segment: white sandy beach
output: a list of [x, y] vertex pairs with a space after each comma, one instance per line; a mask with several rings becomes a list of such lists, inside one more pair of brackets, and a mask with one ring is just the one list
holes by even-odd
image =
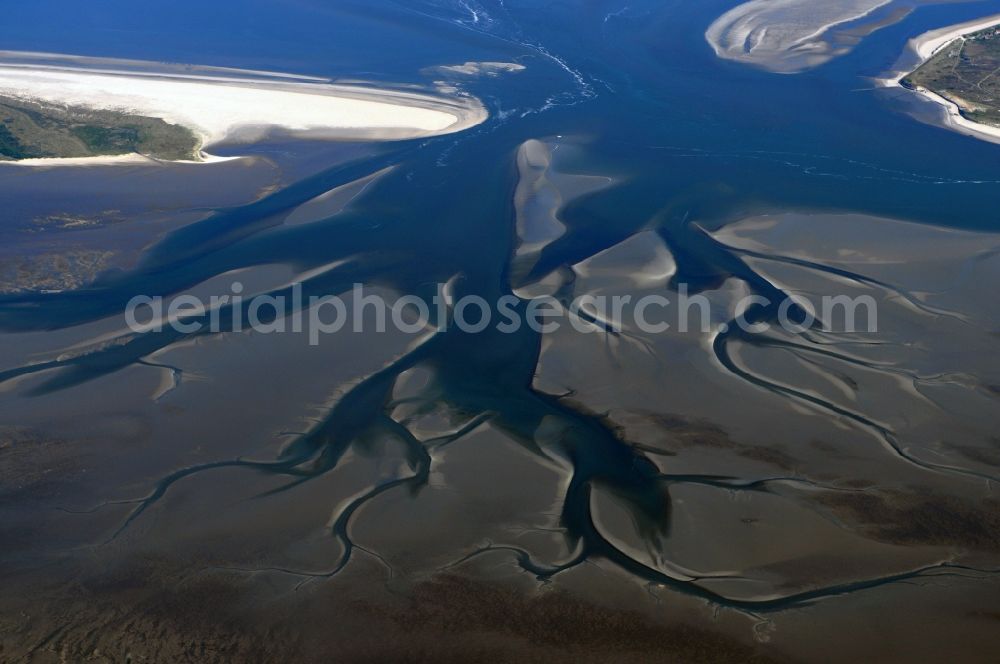
[[[876, 79], [877, 84], [886, 87], [902, 87], [901, 82], [908, 74], [916, 69], [950, 43], [969, 34], [1000, 24], [1000, 14], [994, 14], [990, 16], [930, 31], [909, 40], [906, 50], [920, 58], [918, 63], [884, 78]], [[922, 87], [918, 87], [914, 92], [940, 105], [943, 109], [942, 121], [945, 126], [961, 133], [985, 140], [1000, 143], [1000, 128], [973, 122], [962, 116], [958, 104]]]
[[927, 60], [935, 54], [943, 47], [956, 39], [965, 35], [979, 31], [1000, 23], [1000, 14], [995, 14], [991, 16], [927, 32], [910, 41], [910, 46], [922, 60]]
[[187, 75], [149, 71], [98, 69], [43, 65], [0, 60], [0, 96], [94, 109], [123, 111], [133, 114], [159, 118], [190, 128], [201, 140], [203, 149], [222, 141], [241, 142], [254, 140], [275, 130], [309, 138], [324, 139], [363, 138], [367, 140], [393, 140], [452, 133], [482, 122], [488, 114], [474, 98], [458, 95], [449, 97], [315, 81], [291, 80], [292, 76], [268, 77], [252, 71], [242, 76]]

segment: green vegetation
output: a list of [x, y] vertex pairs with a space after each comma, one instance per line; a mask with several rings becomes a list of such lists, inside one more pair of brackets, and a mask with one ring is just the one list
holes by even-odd
[[992, 27], [955, 40], [940, 50], [918, 69], [902, 80], [902, 84], [912, 89], [920, 87], [931, 91], [955, 103], [964, 117], [978, 123], [1000, 127], [1000, 33], [1000, 29]]
[[0, 97], [0, 159], [13, 160], [43, 157], [85, 157], [101, 155], [121, 155], [135, 152], [158, 158], [171, 160], [196, 158], [199, 139], [187, 128], [167, 123], [163, 119], [138, 116], [116, 111], [63, 107], [24, 100]]
[[39, 156], [24, 147], [21, 143], [17, 136], [12, 133], [8, 127], [5, 120], [0, 120], [0, 158], [5, 157], [15, 159], [29, 158]]

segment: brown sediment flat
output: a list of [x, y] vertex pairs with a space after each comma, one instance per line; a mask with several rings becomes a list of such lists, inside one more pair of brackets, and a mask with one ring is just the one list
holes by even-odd
[[[0, 346], [3, 429], [0, 522], [7, 548], [0, 552], [0, 652], [9, 659], [142, 661], [349, 661], [848, 661], [869, 657], [901, 661], [992, 652], [998, 583], [993, 490], [996, 398], [989, 386], [1000, 384], [993, 285], [1000, 276], [996, 235], [954, 232], [869, 216], [792, 213], [749, 218], [712, 233], [693, 223], [673, 234], [647, 227], [589, 254], [566, 210], [615, 178], [573, 170], [557, 138], [526, 145], [525, 188], [511, 187], [510, 263], [537, 220], [544, 231], [562, 223], [509, 286], [526, 299], [542, 294], [665, 294], [690, 262], [685, 242], [695, 242], [741, 276], [709, 275], [701, 292], [717, 306], [711, 329], [655, 333], [594, 318], [590, 334], [566, 326], [528, 342], [498, 335], [456, 341], [432, 330], [367, 334], [346, 330], [310, 346], [306, 335], [229, 332], [168, 338], [127, 332], [117, 311], [58, 327], [7, 331]], [[181, 291], [204, 296], [228, 292], [237, 279], [247, 295], [278, 292], [296, 279], [318, 280], [321, 292], [345, 294], [358, 273], [425, 272], [399, 242], [392, 253], [363, 250], [378, 225], [351, 208], [397, 177], [380, 162], [337, 185], [327, 184], [258, 222], [244, 262], [221, 262]], [[760, 337], [724, 336], [717, 325], [732, 321], [734, 303], [762, 281], [804, 295], [869, 294], [879, 302], [879, 334], [772, 331]], [[274, 260], [271, 251], [293, 233], [341, 223], [355, 227], [320, 261]], [[38, 232], [53, 237], [130, 231], [126, 222], [73, 232], [57, 225]], [[377, 291], [392, 303], [407, 290], [386, 279]], [[81, 210], [38, 212], [39, 218], [85, 218]], [[561, 242], [571, 244], [573, 260], [551, 261]], [[198, 254], [184, 268], [206, 264]]]
[[[377, 576], [363, 574], [337, 586], [308, 586], [290, 594], [278, 594], [228, 573], [205, 573], [193, 576], [163, 560], [145, 556], [89, 580], [85, 588], [35, 586], [36, 601], [44, 600], [41, 611], [32, 603], [30, 616], [16, 612], [26, 604], [11, 593], [0, 599], [0, 653], [14, 661], [120, 661], [122, 654], [133, 661], [212, 662], [330, 661], [331, 651], [339, 662], [406, 661], [504, 662], [527, 661], [578, 662], [750, 662], [759, 663], [791, 661], [771, 648], [743, 643], [695, 626], [653, 618], [646, 613], [585, 601], [562, 591], [525, 592], [513, 586], [450, 574], [438, 575], [405, 587], [382, 590]], [[262, 602], [270, 608], [265, 613], [254, 607]]]

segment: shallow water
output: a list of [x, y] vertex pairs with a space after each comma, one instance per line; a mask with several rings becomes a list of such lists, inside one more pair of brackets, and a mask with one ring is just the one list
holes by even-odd
[[[921, 6], [825, 65], [789, 76], [716, 58], [703, 33], [734, 2], [469, 2], [173, 3], [168, 7], [58, 2], [7, 8], [0, 32], [5, 48], [224, 66], [427, 86], [443, 78], [487, 104], [490, 120], [460, 134], [411, 142], [304, 144], [282, 139], [215, 149], [255, 159], [213, 164], [42, 170], [0, 167], [5, 262], [99, 250], [112, 252], [97, 277], [40, 292], [31, 276], [60, 262], [33, 263], [24, 291], [0, 295], [0, 420], [6, 425], [0, 500], [3, 577], [15, 587], [43, 589], [7, 598], [2, 609], [11, 652], [71, 653], [141, 647], [106, 635], [128, 624], [135, 634], [171, 633], [161, 649], [226, 642], [247, 656], [278, 656], [247, 624], [286, 633], [306, 657], [339, 646], [346, 657], [388, 656], [405, 643], [428, 656], [564, 656], [585, 642], [586, 622], [561, 646], [497, 618], [467, 625], [470, 632], [503, 628], [493, 651], [453, 634], [453, 647], [425, 644], [437, 622], [410, 628], [392, 616], [399, 592], [436, 606], [442, 574], [515, 589], [513, 604], [559, 592], [657, 626], [693, 625], [716, 657], [772, 656], [806, 660], [956, 656], [975, 662], [996, 642], [997, 497], [1000, 312], [991, 289], [1000, 271], [999, 147], [933, 126], [931, 108], [871, 81], [894, 64], [912, 35], [1000, 10], [998, 1]], [[122, 311], [132, 295], [225, 294], [237, 278], [249, 293], [283, 293], [298, 279], [306, 295], [342, 294], [360, 281], [394, 298], [450, 282], [456, 295], [519, 296], [519, 310], [540, 294], [675, 294], [683, 283], [715, 304], [711, 333], [535, 332], [336, 334], [311, 347], [304, 335], [124, 333]], [[714, 332], [748, 292], [780, 302], [789, 294], [868, 294], [879, 301], [879, 334]], [[355, 600], [378, 614], [328, 642], [315, 611], [350, 612]], [[163, 585], [205, 594], [225, 621], [183, 622], [196, 601], [164, 599]], [[517, 62], [524, 71], [474, 76], [434, 68], [473, 61]], [[99, 218], [93, 229], [24, 231], [60, 214]], [[686, 641], [664, 631], [669, 648], [635, 652], [685, 656]], [[103, 603], [132, 605], [140, 618], [116, 618]], [[625, 658], [611, 638], [593, 652]], [[876, 616], [880, 634], [857, 629]], [[483, 589], [456, 597], [474, 605]]]

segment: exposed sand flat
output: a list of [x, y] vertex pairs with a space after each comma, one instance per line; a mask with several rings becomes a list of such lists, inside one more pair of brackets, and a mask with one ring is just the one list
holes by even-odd
[[100, 69], [34, 64], [15, 58], [0, 62], [0, 96], [94, 109], [115, 110], [157, 118], [192, 129], [200, 138], [204, 148], [223, 141], [249, 141], [276, 130], [315, 139], [362, 138], [373, 140], [392, 140], [456, 132], [482, 122], [488, 114], [475, 98], [457, 95], [445, 97], [406, 91], [385, 90], [355, 85], [344, 85], [230, 70], [210, 75], [177, 73], [173, 71], [137, 70], [130, 60], [118, 71], [106, 60], [102, 60]]
[[525, 70], [525, 66], [517, 63], [482, 61], [484, 62], [468, 61], [460, 65], [448, 65], [425, 68], [424, 72], [446, 74], [458, 74], [468, 76], [482, 76], [495, 77], [505, 73], [516, 73]]
[[35, 51], [18, 51], [0, 50], [0, 63], [9, 66], [19, 65], [36, 68], [41, 65], [61, 67], [70, 66], [94, 72], [103, 71], [108, 73], [128, 71], [150, 75], [187, 76], [200, 74], [216, 77], [228, 76], [242, 78], [247, 77], [330, 83], [328, 78], [268, 70], [246, 69], [227, 67], [156, 62], [143, 60], [87, 56]]
[[876, 10], [889, 4], [893, 0], [851, 0], [818, 3], [812, 0], [751, 0], [728, 11], [711, 24], [704, 36], [719, 57], [743, 62], [781, 73], [793, 73], [817, 66], [849, 50], [849, 46], [833, 44], [825, 39], [833, 28], [864, 18]]
[[[917, 69], [947, 45], [964, 36], [1000, 24], [1000, 14], [994, 14], [984, 18], [926, 32], [910, 40], [907, 45], [907, 52], [903, 55], [904, 60], [914, 55], [918, 58], [917, 62], [876, 80], [879, 85], [886, 87], [902, 87], [901, 82], [909, 73]], [[934, 92], [922, 87], [917, 87], [913, 92], [942, 106], [941, 122], [945, 126], [961, 133], [992, 142], [1000, 142], [1000, 128], [974, 122], [962, 116], [958, 104]]]

